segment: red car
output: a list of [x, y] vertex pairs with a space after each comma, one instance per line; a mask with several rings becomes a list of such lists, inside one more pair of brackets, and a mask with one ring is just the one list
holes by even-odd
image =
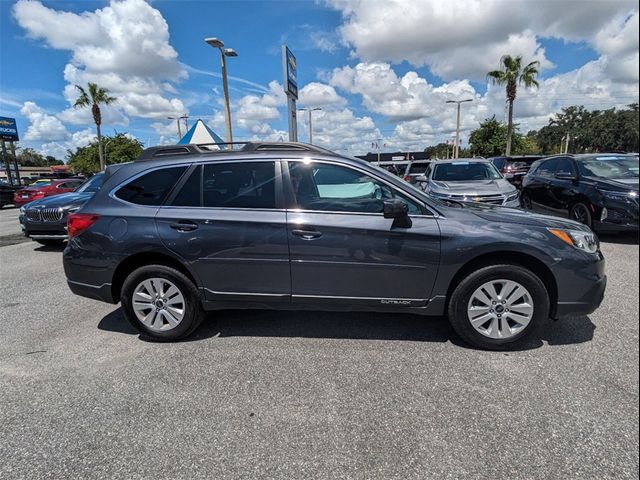
[[41, 199], [48, 196], [51, 196], [74, 191], [79, 186], [84, 182], [80, 179], [56, 179], [49, 182], [31, 186], [18, 190], [14, 194], [14, 204], [18, 207], [30, 202]]

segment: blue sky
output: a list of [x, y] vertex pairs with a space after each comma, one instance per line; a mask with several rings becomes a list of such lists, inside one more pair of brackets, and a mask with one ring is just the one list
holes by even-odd
[[[16, 117], [24, 144], [58, 156], [92, 139], [94, 129], [87, 115], [69, 108], [75, 94], [72, 84], [93, 81], [108, 87], [120, 101], [105, 113], [104, 132], [128, 132], [149, 145], [176, 141], [175, 125], [165, 117], [188, 112], [191, 122], [200, 117], [223, 137], [220, 70], [218, 53], [203, 42], [204, 37], [217, 36], [240, 54], [228, 60], [235, 137], [239, 139], [261, 138], [275, 140], [286, 136], [287, 127], [282, 86], [280, 45], [285, 42], [297, 56], [299, 68], [300, 106], [320, 107], [313, 133], [318, 143], [349, 153], [366, 153], [376, 138], [382, 138], [387, 150], [419, 149], [450, 138], [454, 127], [454, 112], [444, 103], [447, 99], [474, 98], [462, 115], [463, 138], [486, 117], [504, 115], [504, 90], [487, 84], [485, 72], [498, 67], [500, 54], [522, 54], [526, 61], [539, 60], [541, 87], [538, 91], [520, 91], [515, 111], [522, 129], [539, 128], [563, 105], [584, 104], [589, 108], [608, 108], [638, 101], [638, 7], [635, 1], [591, 1], [523, 2], [459, 0], [443, 11], [438, 1], [363, 0], [289, 1], [152, 1], [135, 0], [91, 1], [38, 1], [0, 2], [0, 115]], [[306, 119], [299, 123], [300, 139], [306, 140]]]

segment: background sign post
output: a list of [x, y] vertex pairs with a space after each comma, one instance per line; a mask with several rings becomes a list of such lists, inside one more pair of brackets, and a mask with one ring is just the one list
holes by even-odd
[[[15, 152], [14, 141], [19, 141], [19, 137], [16, 124], [15, 118], [5, 117], [0, 117], [0, 140], [2, 144], [2, 157], [10, 184], [15, 185], [13, 184], [21, 185]], [[6, 148], [5, 141], [9, 141], [11, 150], [13, 155], [13, 159], [14, 169], [11, 168], [10, 161]], [[12, 169], [15, 176], [15, 183], [12, 173]]]
[[297, 62], [295, 57], [286, 45], [282, 45], [282, 54], [283, 76], [284, 90], [287, 97], [289, 136], [289, 141], [297, 142], [297, 114], [296, 101], [298, 98], [297, 73]]

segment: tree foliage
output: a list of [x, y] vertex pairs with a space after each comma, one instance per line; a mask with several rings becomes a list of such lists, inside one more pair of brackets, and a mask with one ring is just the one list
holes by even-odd
[[529, 132], [535, 137], [543, 152], [548, 153], [559, 153], [567, 135], [569, 135], [569, 152], [576, 153], [603, 152], [615, 152], [619, 151], [632, 152], [637, 152], [639, 148], [639, 121], [638, 104], [630, 104], [627, 109], [614, 109], [589, 111], [582, 106], [571, 106], [564, 109], [549, 121], [548, 125], [535, 132]]
[[539, 84], [537, 80], [539, 62], [535, 61], [531, 62], [526, 65], [522, 66], [522, 56], [517, 56], [505, 55], [500, 59], [501, 69], [488, 72], [487, 76], [495, 85], [504, 85], [506, 90], [506, 99], [508, 103], [508, 123], [506, 133], [506, 143], [505, 150], [507, 155], [514, 153], [513, 142], [514, 127], [513, 118], [513, 104], [517, 95], [517, 86], [522, 85], [527, 88], [538, 88]]
[[[120, 133], [111, 137], [107, 136], [103, 137], [106, 152], [105, 155], [107, 165], [131, 161], [139, 157], [143, 149], [142, 143], [136, 139], [124, 134]], [[93, 140], [88, 146], [77, 148], [75, 152], [69, 150], [67, 155], [68, 163], [76, 173], [91, 174], [98, 172], [100, 169], [100, 165], [97, 140]]]
[[[472, 131], [469, 137], [469, 150], [471, 155], [475, 156], [490, 157], [504, 155], [507, 142], [507, 133], [508, 127], [504, 124], [498, 121], [495, 116], [484, 120], [476, 130]], [[527, 151], [530, 148], [537, 148], [533, 141], [527, 140], [524, 136], [517, 132], [518, 126], [514, 124], [514, 131], [512, 137], [512, 154], [517, 154], [536, 153]]]

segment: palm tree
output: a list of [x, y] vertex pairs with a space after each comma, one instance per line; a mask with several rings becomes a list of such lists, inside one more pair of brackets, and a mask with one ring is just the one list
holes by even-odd
[[495, 85], [506, 85], [506, 95], [509, 108], [508, 111], [508, 123], [506, 149], [505, 153], [508, 157], [511, 153], [511, 145], [513, 129], [513, 104], [516, 98], [517, 88], [518, 85], [523, 85], [527, 88], [536, 87], [540, 87], [536, 78], [538, 74], [539, 61], [532, 61], [522, 68], [522, 56], [513, 57], [509, 55], [504, 55], [500, 61], [502, 69], [492, 71], [487, 74]]
[[102, 119], [101, 115], [100, 104], [108, 105], [116, 101], [115, 97], [109, 95], [109, 89], [98, 87], [97, 84], [89, 82], [87, 90], [78, 85], [74, 85], [81, 93], [74, 104], [74, 108], [80, 108], [91, 107], [93, 118], [96, 125], [98, 142], [100, 169], [104, 170], [106, 166], [104, 156], [102, 143], [101, 128]]

